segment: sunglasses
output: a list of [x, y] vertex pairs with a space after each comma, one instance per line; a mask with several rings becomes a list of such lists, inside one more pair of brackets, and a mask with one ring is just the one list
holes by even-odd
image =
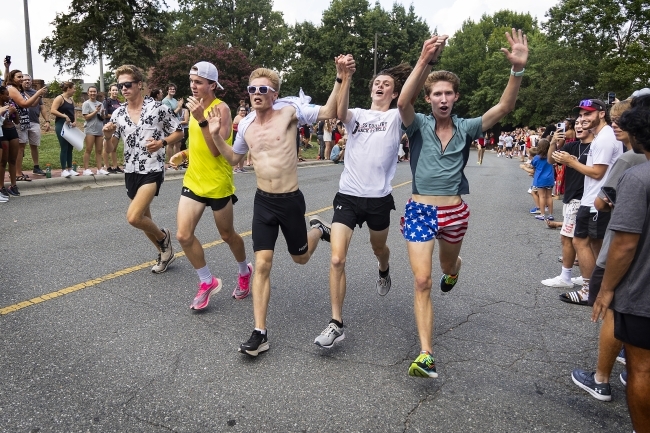
[[270, 91], [272, 92], [276, 92], [277, 91], [273, 88], [269, 86], [263, 86], [248, 86], [247, 90], [249, 94], [254, 94], [258, 92], [258, 90], [260, 94], [266, 94]]
[[591, 100], [587, 99], [587, 100], [581, 100], [578, 106], [581, 107], [593, 107], [599, 110], [600, 110], [603, 108], [600, 104], [596, 103]]
[[135, 84], [139, 82], [140, 81], [131, 81], [133, 82], [129, 82], [117, 83], [117, 86], [118, 90], [122, 90], [124, 88], [131, 89], [134, 83]]

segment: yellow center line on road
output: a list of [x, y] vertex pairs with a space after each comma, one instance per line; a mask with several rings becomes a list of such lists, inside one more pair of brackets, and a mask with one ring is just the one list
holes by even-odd
[[[145, 269], [153, 266], [157, 261], [150, 261], [131, 267], [127, 268], [93, 279], [49, 293], [24, 301], [15, 304], [0, 308], [0, 316], [16, 312], [24, 308], [36, 305], [46, 301], [97, 285], [104, 282]], [[332, 209], [332, 205], [304, 214], [308, 217]], [[205, 250], [218, 245], [225, 242], [220, 239], [202, 245]], [[240, 233], [240, 237], [246, 237], [252, 235], [252, 230]], [[393, 188], [399, 188], [411, 183], [411, 180], [394, 186]], [[185, 256], [184, 252], [175, 253], [176, 259]]]

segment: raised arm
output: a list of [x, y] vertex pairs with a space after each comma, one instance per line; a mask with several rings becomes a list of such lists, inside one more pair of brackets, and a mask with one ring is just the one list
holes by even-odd
[[16, 105], [17, 105], [21, 108], [27, 108], [35, 106], [39, 103], [39, 99], [48, 91], [46, 87], [39, 89], [36, 93], [26, 100], [24, 98], [16, 87], [12, 86], [8, 87], [9, 95]]
[[[341, 87], [341, 82], [335, 81], [333, 89], [327, 101], [326, 105], [320, 107], [317, 120], [324, 120], [336, 117], [337, 113], [338, 97]], [[339, 55], [335, 60], [337, 71], [337, 78], [343, 79], [342, 75], [344, 72], [344, 68], [355, 70], [355, 62], [351, 55], [345, 56]], [[345, 60], [340, 66], [338, 59], [345, 58]]]
[[427, 77], [431, 71], [431, 67], [436, 63], [446, 43], [447, 35], [438, 36], [434, 35], [424, 42], [421, 54], [413, 70], [406, 81], [399, 96], [397, 104], [402, 123], [407, 127], [413, 123], [415, 116], [414, 104], [420, 91], [424, 85]]
[[[501, 48], [501, 50], [512, 65], [511, 74], [507, 85], [498, 103], [486, 112], [482, 117], [482, 123], [483, 131], [488, 130], [514, 109], [518, 92], [521, 84], [524, 68], [526, 64], [528, 56], [528, 48], [527, 37], [523, 34], [521, 29], [517, 30], [512, 27], [511, 34], [506, 32], [505, 34], [511, 49], [509, 52], [507, 48]], [[512, 73], [522, 73], [517, 77]]]
[[[355, 72], [355, 68], [349, 69], [346, 65], [346, 57], [353, 57], [350, 55], [345, 56], [338, 56], [335, 60], [337, 67], [337, 77], [340, 77], [343, 81], [341, 84], [341, 88], [338, 95], [338, 99], [336, 117], [346, 123], [350, 121], [349, 116], [352, 114], [348, 112], [349, 104], [349, 94], [352, 76]], [[343, 65], [343, 69], [339, 69], [339, 64]]]
[[[222, 113], [218, 106], [213, 106], [208, 113], [209, 131], [213, 142], [219, 152], [228, 162], [231, 166], [235, 166], [244, 158], [245, 154], [237, 154], [233, 152], [233, 148], [225, 142], [221, 134], [221, 128], [223, 128]], [[230, 118], [230, 114], [228, 111], [228, 119]]]

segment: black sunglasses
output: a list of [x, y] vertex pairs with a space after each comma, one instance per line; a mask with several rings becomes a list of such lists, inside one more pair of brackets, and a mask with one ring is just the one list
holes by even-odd
[[271, 92], [275, 92], [275, 89], [269, 86], [261, 85], [263, 86], [248, 86], [248, 93], [250, 94], [254, 94], [259, 90], [260, 95], [261, 94], [267, 94], [270, 89]]
[[118, 90], [122, 90], [122, 88], [125, 88], [130, 89], [133, 85], [134, 84], [138, 83], [140, 81], [133, 81], [129, 82], [117, 83]]

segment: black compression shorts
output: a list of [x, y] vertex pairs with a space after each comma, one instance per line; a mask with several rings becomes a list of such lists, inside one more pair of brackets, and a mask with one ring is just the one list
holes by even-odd
[[279, 194], [268, 193], [258, 189], [255, 196], [254, 203], [252, 229], [253, 251], [274, 250], [279, 231], [281, 229], [286, 241], [289, 253], [293, 255], [301, 255], [307, 253], [307, 231], [305, 221], [306, 204], [302, 192], [298, 190], [292, 192]]

